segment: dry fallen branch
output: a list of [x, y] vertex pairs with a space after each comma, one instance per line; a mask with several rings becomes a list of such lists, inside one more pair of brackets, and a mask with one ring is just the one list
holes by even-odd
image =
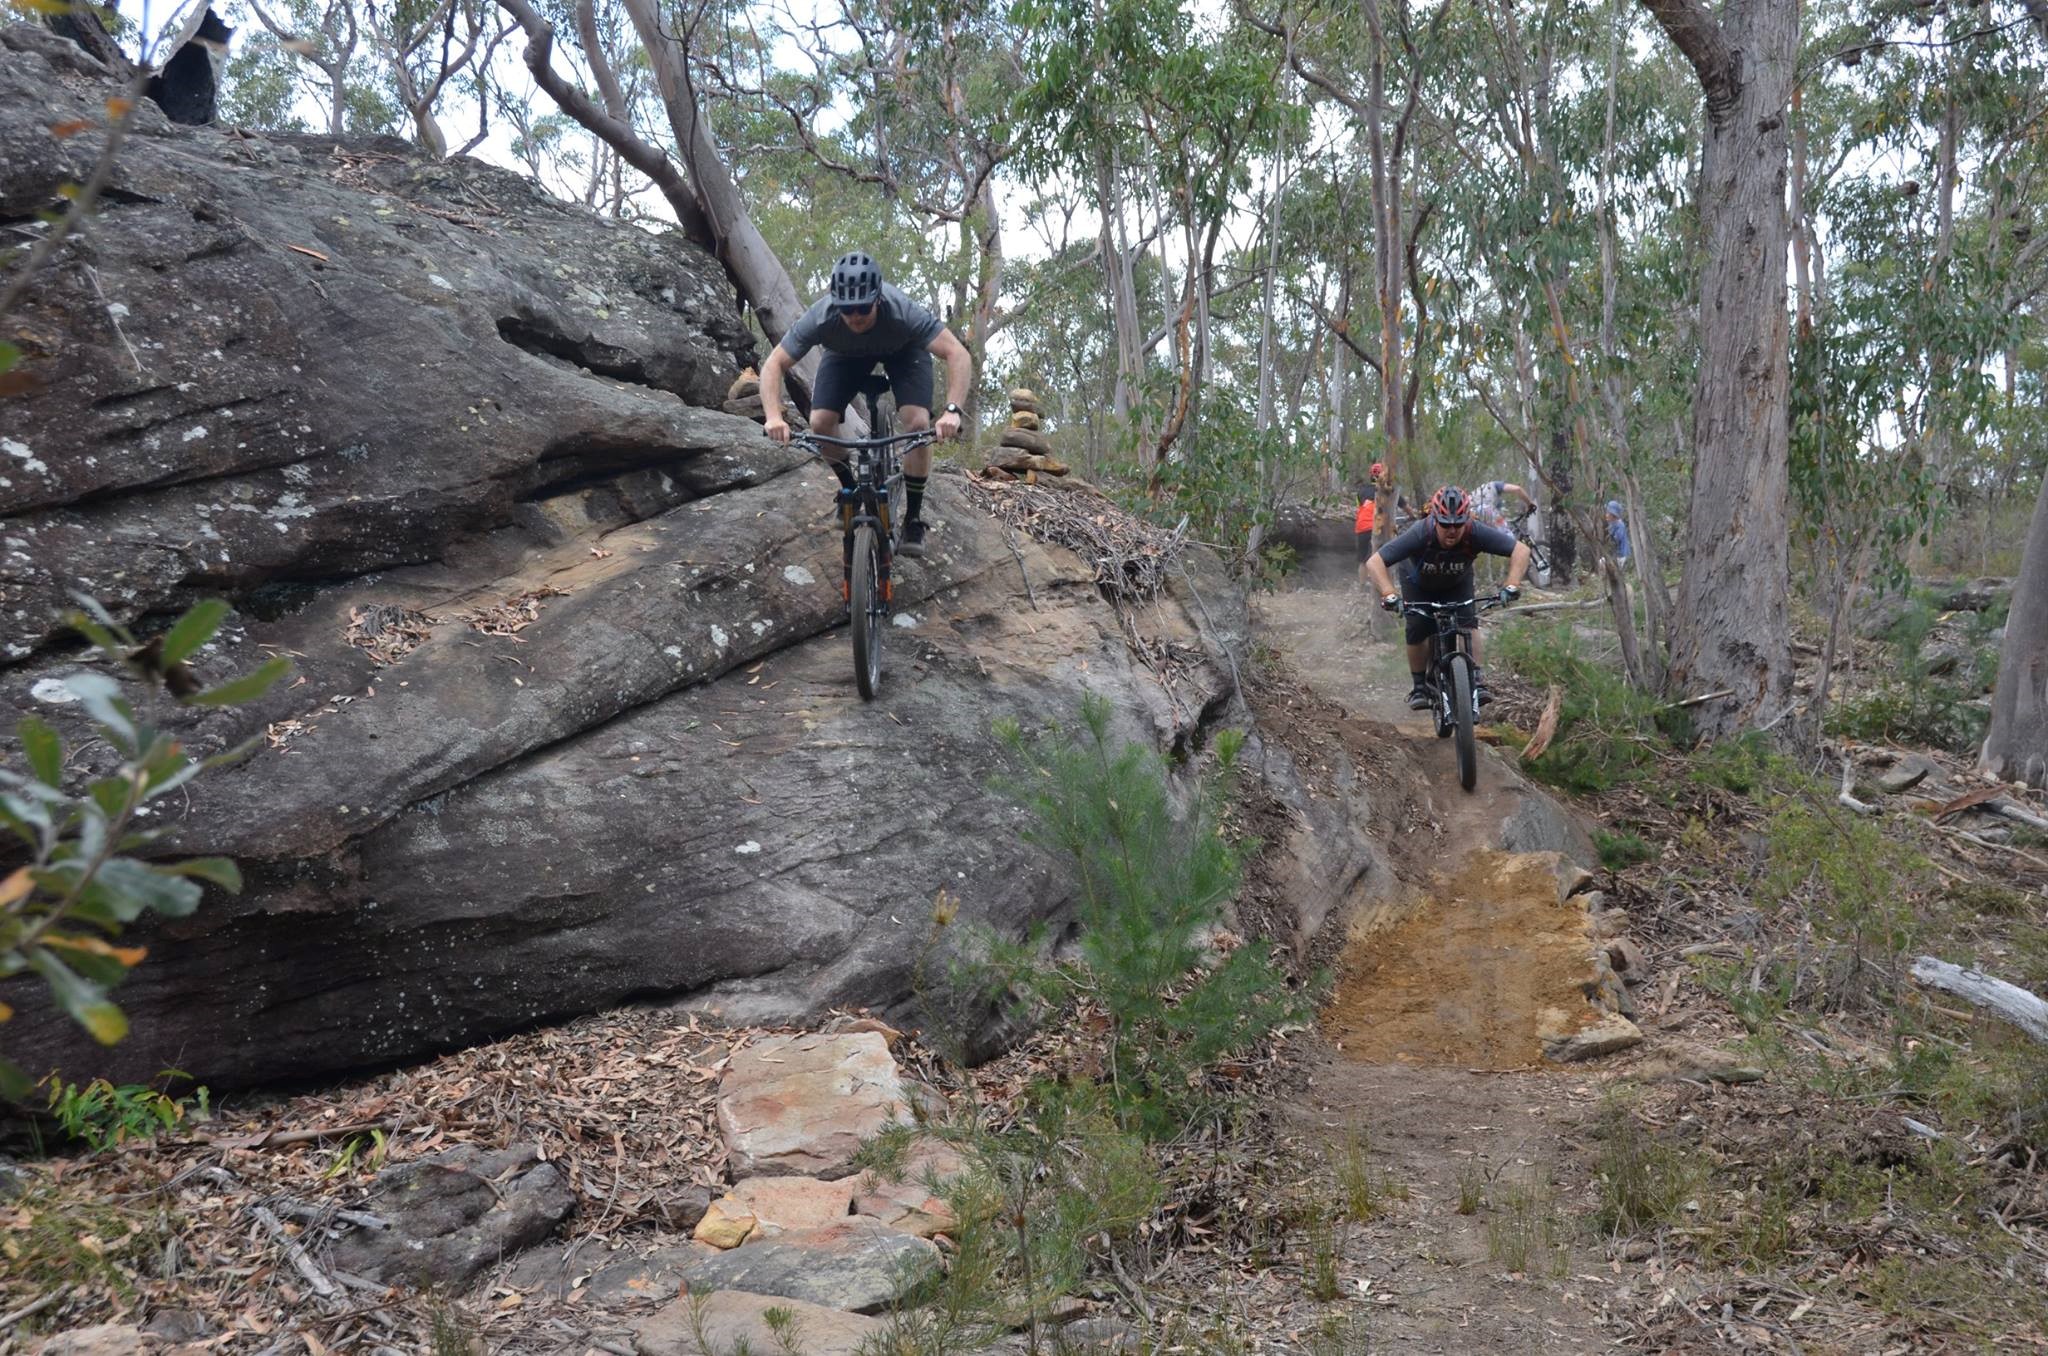
[[248, 1211], [282, 1246], [293, 1266], [321, 1298], [331, 1298], [339, 1293], [339, 1286], [316, 1265], [274, 1212], [262, 1205], [251, 1205]]
[[1995, 1013], [2038, 1040], [2048, 1044], [2048, 1002], [2027, 990], [1974, 969], [1967, 969], [1923, 955], [1915, 960], [1910, 973], [1916, 981], [1953, 994]]
[[1853, 792], [1855, 772], [1853, 762], [1844, 754], [1842, 761], [1842, 773], [1841, 788], [1836, 799], [1837, 803], [1857, 814], [1869, 815], [1878, 813], [1878, 807], [1857, 799]]
[[1555, 735], [1560, 714], [1563, 691], [1561, 685], [1552, 684], [1542, 713], [1533, 736], [1520, 753], [1520, 762], [1529, 762], [1539, 757], [1547, 750]]

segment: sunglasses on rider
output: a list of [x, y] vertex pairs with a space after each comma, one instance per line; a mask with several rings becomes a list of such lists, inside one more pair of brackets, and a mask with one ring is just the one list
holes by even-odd
[[866, 319], [871, 317], [875, 314], [877, 307], [873, 302], [863, 306], [843, 306], [838, 308], [838, 314], [844, 318], [853, 318]]

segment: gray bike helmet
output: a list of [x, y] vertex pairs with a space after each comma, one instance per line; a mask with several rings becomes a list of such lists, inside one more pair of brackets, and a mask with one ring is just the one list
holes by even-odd
[[831, 306], [835, 310], [862, 309], [876, 304], [880, 297], [882, 278], [879, 267], [872, 257], [860, 251], [852, 251], [841, 256], [834, 265], [830, 287]]

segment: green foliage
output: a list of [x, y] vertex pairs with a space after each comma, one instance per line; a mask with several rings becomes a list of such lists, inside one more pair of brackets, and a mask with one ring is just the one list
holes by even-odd
[[1777, 797], [1765, 826], [1767, 863], [1753, 894], [1759, 904], [1801, 908], [1822, 936], [1851, 947], [1851, 972], [1831, 977], [1835, 998], [1847, 999], [1873, 978], [1864, 964], [1873, 956], [1887, 959], [1903, 954], [1914, 944], [1917, 926], [1912, 899], [1934, 874], [1926, 858], [1867, 819], [1838, 811], [1822, 791], [1804, 786]]
[[[181, 918], [199, 906], [204, 882], [238, 893], [241, 876], [232, 862], [217, 857], [150, 862], [139, 857], [163, 832], [139, 826], [151, 803], [180, 789], [203, 771], [241, 757], [253, 744], [203, 761], [190, 758], [176, 739], [141, 722], [114, 677], [85, 669], [64, 681], [116, 761], [111, 771], [90, 780], [72, 776], [59, 732], [35, 716], [24, 717], [16, 729], [21, 769], [0, 766], [0, 827], [17, 839], [28, 861], [0, 881], [0, 978], [33, 971], [68, 1014], [102, 1044], [113, 1044], [127, 1034], [127, 1019], [107, 995], [145, 955], [143, 948], [115, 946], [111, 940], [146, 911]], [[202, 688], [185, 661], [213, 635], [226, 609], [216, 601], [198, 604], [145, 646], [89, 599], [71, 621], [111, 665], [164, 684], [187, 705], [220, 705], [252, 700], [290, 667], [281, 656], [214, 688]], [[19, 1099], [29, 1083], [17, 1067], [0, 1058], [0, 1094]], [[0, 1023], [13, 1015], [0, 1003]]]
[[1602, 1231], [1619, 1236], [1678, 1222], [1709, 1176], [1705, 1165], [1696, 1154], [1650, 1132], [1639, 1122], [1626, 1098], [1610, 1093], [1602, 1103], [1598, 1131], [1601, 1143], [1597, 1180], [1600, 1199], [1595, 1219]]
[[1477, 1213], [1484, 1201], [1486, 1181], [1485, 1174], [1476, 1162], [1468, 1161], [1460, 1166], [1457, 1177], [1458, 1191], [1456, 1213], [1462, 1216], [1470, 1216]]
[[1636, 834], [1595, 828], [1592, 836], [1602, 867], [1613, 872], [1654, 859], [1658, 856], [1657, 849]]
[[1750, 1034], [1759, 1035], [1769, 1032], [1789, 1009], [1796, 994], [1796, 976], [1791, 968], [1774, 961], [1760, 964], [1747, 959], [1741, 962], [1701, 958], [1694, 963], [1702, 986], [1728, 1003], [1731, 1011]]
[[1302, 1281], [1304, 1294], [1314, 1301], [1327, 1303], [1340, 1297], [1339, 1265], [1345, 1236], [1342, 1226], [1320, 1207], [1311, 1207], [1305, 1227], [1308, 1250]]
[[[209, 1090], [202, 1085], [189, 1095], [173, 1097], [165, 1091], [142, 1085], [114, 1085], [101, 1078], [82, 1085], [67, 1083], [53, 1075], [45, 1080], [48, 1110], [66, 1136], [95, 1152], [134, 1139], [148, 1139], [181, 1126], [193, 1108], [203, 1117], [209, 1110]], [[165, 1081], [190, 1077], [175, 1071], [165, 1071]]]
[[1203, 1098], [1203, 1073], [1307, 1012], [1260, 941], [1244, 945], [1217, 959], [1203, 949], [1240, 881], [1238, 856], [1220, 829], [1221, 810], [1242, 737], [1230, 730], [1216, 737], [1216, 770], [1194, 781], [1185, 811], [1177, 814], [1165, 765], [1149, 747], [1113, 738], [1110, 705], [1093, 694], [1084, 700], [1079, 731], [1052, 728], [1032, 739], [1011, 722], [998, 732], [1025, 770], [1008, 788], [1033, 814], [1028, 839], [1063, 856], [1075, 874], [1078, 930], [1070, 959], [1048, 963], [1043, 932], [1020, 945], [985, 936], [987, 956], [970, 974], [982, 990], [1046, 1012], [1085, 1002], [1099, 1006], [1110, 1025], [1109, 1085], [1119, 1124], [1155, 1135], [1177, 1134]]
[[1964, 753], [1981, 744], [1988, 724], [1988, 713], [1972, 701], [1989, 687], [1998, 661], [1988, 636], [1998, 623], [1991, 613], [1969, 613], [1958, 652], [1930, 654], [1926, 645], [1940, 618], [1934, 598], [1915, 594], [1900, 617], [1885, 633], [1895, 655], [1886, 675], [1870, 688], [1838, 700], [1827, 714], [1828, 731], [1868, 741], [1904, 741]]
[[1557, 731], [1547, 751], [1525, 765], [1536, 777], [1573, 793], [1599, 793], [1637, 778], [1650, 766], [1660, 745], [1658, 704], [1652, 697], [1630, 686], [1619, 672], [1586, 654], [1574, 629], [1527, 622], [1499, 628], [1489, 642], [1489, 662], [1502, 664], [1537, 686], [1557, 685], [1562, 691]]
[[1036, 1329], [1063, 1299], [1083, 1287], [1112, 1251], [1132, 1247], [1139, 1227], [1156, 1213], [1166, 1194], [1161, 1172], [1146, 1140], [1119, 1127], [1110, 1099], [1092, 1085], [1043, 1080], [1026, 1089], [1016, 1116], [998, 1130], [967, 1122], [890, 1130], [863, 1146], [859, 1160], [872, 1176], [902, 1181], [904, 1155], [927, 1135], [959, 1150], [965, 1168], [945, 1182], [926, 1177], [954, 1214], [947, 1268], [907, 1294], [888, 1317], [889, 1327], [875, 1346], [876, 1356], [934, 1356], [980, 1349], [1007, 1330]]
[[1570, 1256], [1568, 1232], [1551, 1189], [1541, 1180], [1531, 1177], [1504, 1181], [1496, 1191], [1493, 1209], [1486, 1226], [1489, 1258], [1513, 1274], [1559, 1278], [1569, 1273]]
[[270, 132], [304, 133], [311, 130], [295, 110], [298, 93], [293, 56], [285, 50], [274, 35], [262, 31], [238, 35], [225, 68], [218, 104], [219, 120], [226, 125]]
[[[1127, 462], [1108, 468], [1109, 483], [1123, 487], [1116, 497], [1127, 509], [1171, 528], [1185, 516], [1191, 537], [1223, 548], [1239, 563], [1255, 529], [1271, 527], [1278, 502], [1302, 499], [1314, 481], [1320, 450], [1305, 419], [1297, 428], [1277, 427], [1262, 433], [1254, 428], [1253, 411], [1228, 392], [1217, 392], [1205, 404], [1199, 428], [1189, 436], [1186, 454], [1159, 468], [1156, 489], [1148, 468]], [[1275, 582], [1293, 566], [1293, 550], [1278, 542], [1265, 544], [1254, 567], [1264, 583]]]
[[1769, 789], [1786, 784], [1795, 774], [1792, 765], [1771, 743], [1767, 736], [1752, 732], [1698, 750], [1689, 765], [1687, 775], [1692, 781], [1747, 797], [1759, 795]]
[[1387, 1199], [1406, 1199], [1407, 1191], [1404, 1186], [1388, 1181], [1371, 1163], [1369, 1138], [1362, 1129], [1349, 1134], [1336, 1146], [1335, 1165], [1339, 1199], [1344, 1207], [1343, 1216], [1353, 1223], [1366, 1223], [1378, 1215]]

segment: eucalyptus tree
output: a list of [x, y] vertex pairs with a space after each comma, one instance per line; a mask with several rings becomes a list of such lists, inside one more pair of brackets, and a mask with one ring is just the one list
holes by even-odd
[[1210, 365], [1210, 307], [1217, 290], [1218, 245], [1249, 184], [1250, 165], [1290, 113], [1279, 96], [1277, 62], [1234, 25], [1205, 25], [1175, 0], [1020, 0], [1011, 13], [1023, 43], [1023, 66], [1037, 77], [1020, 95], [1018, 114], [1025, 173], [1095, 181], [1101, 224], [1100, 244], [1118, 337], [1119, 414], [1129, 414], [1137, 403], [1147, 342], [1140, 331], [1131, 240], [1120, 185], [1135, 184], [1141, 218], [1148, 196], [1166, 260], [1168, 240], [1178, 261], [1178, 287], [1162, 300], [1175, 368], [1156, 422], [1139, 421], [1155, 490], [1177, 442], [1193, 428]]
[[403, 117], [390, 93], [386, 73], [379, 69], [372, 53], [372, 38], [362, 21], [357, 0], [268, 0], [244, 0], [245, 6], [277, 45], [262, 50], [290, 54], [297, 92], [322, 109], [328, 134], [336, 137], [392, 131]]
[[[1425, 19], [1413, 14], [1408, 0], [1364, 0], [1355, 11], [1309, 4], [1268, 15], [1251, 8], [1248, 0], [1239, 9], [1245, 20], [1281, 42], [1287, 62], [1316, 97], [1344, 107], [1354, 124], [1363, 163], [1373, 275], [1370, 293], [1377, 319], [1377, 342], [1369, 347], [1353, 340], [1348, 304], [1340, 308], [1330, 323], [1349, 350], [1373, 371], [1379, 392], [1375, 456], [1400, 475], [1414, 431], [1422, 370], [1410, 360], [1426, 325], [1427, 302], [1417, 258], [1439, 203], [1412, 188], [1411, 168], [1419, 147], [1417, 130], [1427, 107], [1426, 92], [1449, 83], [1438, 41], [1456, 6], [1440, 5]], [[1391, 521], [1391, 502], [1380, 504], [1381, 516]]]
[[1799, 0], [1726, 0], [1716, 15], [1700, 0], [1641, 0], [1697, 75], [1705, 110], [1698, 197], [1701, 228], [1700, 372], [1693, 414], [1693, 459], [1687, 552], [1674, 631], [1673, 680], [1701, 699], [1692, 708], [1697, 729], [1709, 739], [1776, 724], [1788, 713], [1792, 697], [1787, 520], [1789, 343], [1786, 298], [1790, 100], [1798, 51]]
[[1981, 769], [1995, 776], [2036, 786], [2048, 786], [2048, 475], [2044, 475], [2025, 545], [2019, 577], [2010, 609], [1993, 696], [1990, 727], [1981, 755]]
[[[364, 0], [371, 44], [385, 62], [397, 101], [413, 123], [417, 143], [436, 158], [446, 158], [451, 148], [434, 110], [444, 94], [467, 70], [486, 71], [496, 48], [516, 25], [501, 21], [490, 0]], [[480, 144], [488, 134], [488, 99], [474, 101], [480, 114], [478, 130], [460, 150], [465, 153]]]

